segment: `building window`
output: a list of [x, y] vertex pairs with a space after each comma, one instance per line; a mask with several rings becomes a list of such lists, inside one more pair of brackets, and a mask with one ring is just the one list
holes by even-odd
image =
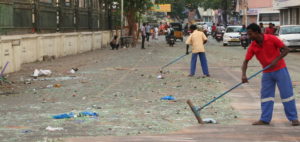
[[279, 21], [279, 14], [277, 13], [268, 13], [264, 14], [261, 14], [259, 18], [259, 21], [263, 21], [261, 22], [268, 21]]
[[65, 0], [65, 6], [70, 7], [71, 5], [71, 0]]
[[288, 21], [289, 17], [288, 19], [289, 15], [289, 13], [288, 9], [281, 10], [283, 11], [283, 25], [285, 25], [289, 24]]
[[40, 2], [47, 3], [52, 3], [53, 0], [39, 0]]

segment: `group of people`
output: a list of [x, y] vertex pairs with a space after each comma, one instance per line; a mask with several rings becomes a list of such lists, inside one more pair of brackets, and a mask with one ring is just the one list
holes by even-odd
[[277, 30], [275, 26], [275, 24], [271, 23], [269, 23], [269, 27], [265, 28], [263, 23], [260, 23], [259, 26], [261, 30], [262, 33], [264, 34], [268, 34], [275, 35], [275, 34]]
[[[274, 36], [276, 29], [272, 23], [270, 23], [268, 28], [264, 28], [262, 24], [258, 25], [254, 23], [247, 26], [244, 25], [242, 29], [244, 33], [246, 31], [249, 37], [252, 42], [246, 53], [244, 61], [242, 65], [242, 75], [241, 79], [242, 83], [248, 83], [248, 79], [246, 74], [248, 66], [249, 61], [255, 56], [261, 65], [264, 69], [261, 81], [261, 108], [262, 112], [259, 120], [253, 123], [253, 125], [269, 125], [272, 119], [272, 115], [274, 106], [276, 85], [278, 86], [282, 103], [283, 103], [285, 114], [288, 120], [291, 121], [292, 126], [298, 126], [299, 124], [295, 98], [294, 96], [292, 83], [290, 75], [285, 62], [284, 57], [288, 54], [289, 50], [284, 44], [281, 40]], [[186, 41], [186, 54], [190, 54], [189, 47], [191, 44], [192, 48], [192, 54], [190, 66], [190, 72], [188, 76], [191, 77], [195, 76], [197, 60], [198, 56], [199, 56], [203, 74], [202, 78], [203, 77], [210, 77], [207, 60], [205, 52], [205, 46], [204, 46], [207, 42], [207, 37], [203, 31], [203, 27], [198, 27], [195, 25], [191, 25], [189, 28], [191, 32], [189, 36]], [[145, 49], [144, 44], [146, 39], [148, 42], [151, 34], [151, 26], [144, 23], [141, 29], [142, 39], [142, 49]], [[111, 46], [114, 51], [114, 49], [118, 50], [119, 45], [117, 36], [115, 36], [111, 42]], [[217, 29], [214, 27], [213, 31]]]
[[[147, 23], [143, 23], [143, 24], [140, 30], [142, 39], [142, 47], [140, 48], [145, 49], [145, 41], [149, 42], [150, 41], [150, 37], [153, 37], [151, 38], [156, 40], [158, 39], [159, 31], [158, 26], [151, 26], [151, 25]], [[110, 43], [111, 49], [114, 50], [118, 50], [118, 49], [120, 45], [118, 36], [114, 36]]]
[[143, 24], [140, 31], [141, 31], [142, 40], [141, 49], [145, 49], [145, 41], [149, 42], [151, 36], [153, 38], [151, 39], [156, 39], [156, 40], [158, 39], [159, 31], [158, 27], [156, 26], [152, 26], [148, 23], [143, 23]]
[[[264, 68], [262, 77], [261, 96], [261, 108], [262, 112], [259, 120], [254, 122], [253, 125], [269, 125], [272, 119], [272, 115], [274, 106], [276, 85], [278, 86], [282, 103], [283, 103], [285, 114], [288, 120], [291, 121], [292, 126], [298, 126], [299, 124], [297, 110], [296, 105], [291, 78], [285, 62], [284, 57], [288, 54], [289, 50], [280, 39], [275, 36], [274, 35], [276, 31], [273, 24], [270, 23], [268, 28], [264, 29], [262, 24], [258, 25], [254, 23], [248, 26], [244, 26], [244, 29], [247, 33], [252, 42], [250, 46], [247, 51], [242, 67], [242, 75], [241, 79], [242, 83], [248, 83], [248, 79], [246, 74], [249, 61], [255, 56], [262, 66]], [[197, 58], [199, 56], [201, 62], [202, 70], [205, 78], [210, 76], [208, 69], [207, 59], [206, 58], [204, 45], [207, 43], [207, 38], [201, 30], [197, 30], [197, 26], [193, 25], [190, 26], [191, 34], [186, 41], [187, 47], [186, 54], [189, 54], [189, 45], [192, 45], [192, 54], [190, 72], [189, 76], [191, 77], [195, 75], [195, 73]]]

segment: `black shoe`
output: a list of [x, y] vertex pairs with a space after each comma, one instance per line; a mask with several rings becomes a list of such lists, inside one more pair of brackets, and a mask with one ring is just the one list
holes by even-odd
[[292, 121], [292, 126], [299, 126], [300, 125], [298, 120], [292, 120], [291, 123]]
[[251, 124], [254, 125], [269, 125], [270, 123], [269, 122], [265, 122], [265, 121], [260, 120], [258, 121], [257, 121]]

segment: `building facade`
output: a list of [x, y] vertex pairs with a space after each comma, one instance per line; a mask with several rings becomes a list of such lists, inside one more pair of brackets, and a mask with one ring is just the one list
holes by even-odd
[[214, 10], [210, 9], [205, 10], [204, 8], [199, 7], [198, 9], [201, 19], [201, 21], [206, 22], [213, 22], [214, 21], [214, 17], [215, 13], [214, 15]]
[[247, 24], [245, 25], [252, 23], [257, 23], [258, 19], [258, 15], [259, 13], [270, 12], [275, 12], [279, 10], [273, 8], [273, 0], [237, 0], [237, 3], [236, 12], [238, 12], [241, 17], [242, 21], [243, 21], [242, 24]]
[[276, 9], [280, 10], [280, 24], [283, 25], [300, 25], [300, 0], [274, 0], [273, 5], [274, 9]]

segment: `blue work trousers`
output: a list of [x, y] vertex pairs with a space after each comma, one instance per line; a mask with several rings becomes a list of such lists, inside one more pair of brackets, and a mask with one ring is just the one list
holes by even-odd
[[298, 118], [297, 113], [296, 104], [293, 92], [293, 88], [290, 76], [287, 68], [284, 68], [277, 71], [268, 73], [263, 73], [262, 79], [261, 98], [261, 108], [262, 112], [260, 120], [264, 121], [265, 122], [269, 122], [272, 120], [272, 116], [275, 98], [275, 91], [276, 85], [278, 86], [282, 103], [283, 103], [285, 114], [288, 119], [290, 121], [299, 119]]
[[201, 52], [197, 53], [192, 53], [191, 64], [190, 71], [190, 75], [195, 75], [196, 70], [197, 56], [199, 56], [201, 64], [202, 70], [204, 75], [209, 75], [208, 66], [206, 56], [204, 52]]

